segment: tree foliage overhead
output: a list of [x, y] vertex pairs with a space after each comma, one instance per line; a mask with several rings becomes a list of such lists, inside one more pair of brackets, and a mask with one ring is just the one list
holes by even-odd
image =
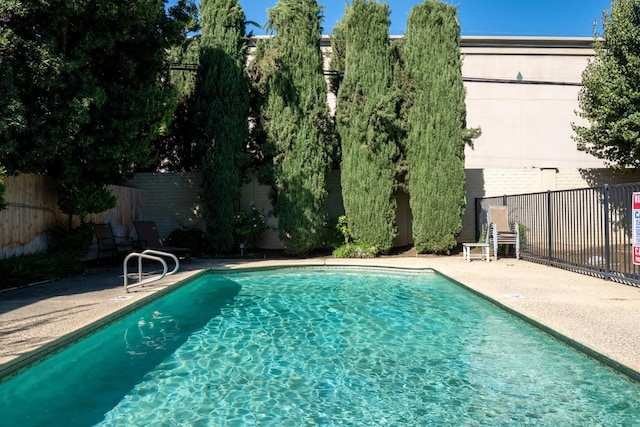
[[154, 162], [146, 168], [139, 169], [155, 172], [180, 172], [201, 170], [203, 154], [197, 142], [199, 133], [194, 121], [196, 99], [195, 94], [195, 85], [198, 75], [197, 70], [199, 62], [199, 43], [201, 38], [199, 15], [194, 18], [194, 23], [190, 31], [199, 33], [185, 38], [181, 43], [171, 48], [168, 54], [168, 60], [171, 66], [170, 81], [176, 92], [177, 102], [170, 125], [167, 132], [154, 142], [151, 156]]
[[342, 148], [341, 178], [343, 202], [351, 233], [356, 242], [374, 245], [381, 253], [390, 249], [397, 234], [395, 193], [397, 181], [395, 163], [399, 154], [397, 143], [399, 128], [396, 111], [398, 99], [397, 94], [393, 89], [393, 78], [388, 33], [389, 23], [389, 10], [388, 5], [367, 0], [354, 0], [347, 10], [343, 20], [334, 31], [334, 40], [344, 44], [344, 76], [338, 92], [336, 119]]
[[274, 190], [275, 210], [278, 220], [279, 233], [287, 251], [294, 254], [305, 254], [320, 245], [325, 221], [324, 214], [327, 195], [326, 182], [331, 163], [332, 143], [332, 126], [326, 96], [327, 87], [323, 74], [323, 56], [320, 49], [321, 27], [321, 8], [315, 0], [280, 0], [269, 12], [269, 26], [275, 33], [274, 37], [260, 46], [257, 53], [253, 73], [257, 89], [264, 99], [260, 122], [266, 138], [263, 150], [268, 162], [263, 175]]
[[7, 0], [0, 3], [0, 141], [4, 141], [0, 147], [0, 163], [2, 163], [3, 153], [15, 150], [16, 143], [13, 136], [23, 130], [25, 122], [24, 107], [17, 88], [14, 83], [14, 63], [17, 46], [17, 37], [12, 27], [18, 18], [27, 13], [22, 2], [15, 0]]
[[55, 177], [65, 177], [69, 174], [101, 179], [105, 182], [117, 182], [132, 171], [133, 165], [146, 161], [150, 140], [156, 137], [166, 124], [163, 120], [172, 106], [173, 92], [160, 82], [165, 73], [165, 50], [181, 33], [171, 18], [165, 14], [164, 5], [161, 1], [139, 0], [125, 4], [107, 0], [87, 2], [54, 2], [43, 8], [39, 1], [22, 1], [26, 11], [10, 20], [14, 41], [14, 54], [11, 58], [14, 87], [23, 103], [25, 127], [11, 136], [14, 144], [2, 153], [8, 169], [14, 171], [47, 173]]
[[245, 73], [247, 41], [245, 34], [245, 15], [237, 0], [202, 0], [201, 5], [202, 34], [199, 43], [199, 68], [195, 92], [195, 122], [200, 133], [199, 146], [204, 155], [202, 166], [203, 181], [201, 195], [204, 217], [209, 238], [220, 252], [230, 249], [234, 242], [233, 223], [239, 204], [243, 167], [247, 159], [243, 152], [248, 135], [249, 83]]
[[576, 113], [590, 122], [586, 127], [573, 123], [578, 148], [603, 160], [613, 167], [640, 167], [640, 4], [634, 0], [611, 0], [611, 12], [603, 12], [603, 22], [604, 34], [595, 33], [594, 49], [595, 57], [588, 65], [582, 75], [582, 88], [579, 95], [580, 111]]
[[139, 165], [149, 162], [149, 143], [165, 131], [174, 103], [174, 92], [167, 84], [166, 50], [184, 35], [187, 0], [182, 0], [166, 14], [163, 0], [133, 0], [124, 3], [112, 0], [98, 0], [87, 2], [43, 2], [35, 0], [9, 1], [1, 5], [0, 18], [3, 24], [0, 37], [0, 71], [2, 75], [0, 109], [3, 113], [2, 138], [0, 142], [0, 161], [9, 173], [28, 172], [42, 173], [66, 181], [70, 188], [95, 188], [90, 183], [100, 186], [109, 183], [119, 183]]
[[406, 143], [410, 204], [413, 216], [413, 235], [415, 248], [421, 252], [427, 251], [436, 252], [446, 251], [456, 245], [456, 238], [462, 228], [462, 215], [465, 205], [464, 138], [466, 122], [465, 92], [462, 80], [459, 27], [455, 7], [436, 0], [429, 0], [413, 7], [409, 15], [403, 54], [405, 73], [413, 88], [411, 101], [407, 114], [408, 131]]

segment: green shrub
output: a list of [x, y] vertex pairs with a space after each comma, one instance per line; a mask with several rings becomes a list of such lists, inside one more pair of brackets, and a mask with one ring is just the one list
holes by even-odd
[[374, 258], [378, 254], [379, 250], [375, 245], [360, 243], [348, 243], [337, 248], [333, 252], [333, 256], [337, 258]]
[[201, 228], [182, 226], [181, 227], [172, 231], [166, 239], [169, 246], [182, 247], [190, 248], [192, 254], [203, 254], [208, 253], [211, 249], [211, 245], [204, 232]]
[[240, 243], [247, 243], [248, 240], [255, 244], [255, 240], [261, 237], [269, 227], [266, 222], [266, 217], [263, 211], [259, 211], [252, 203], [249, 210], [238, 212], [235, 217], [233, 227], [233, 234]]
[[519, 237], [520, 249], [521, 251], [527, 248], [528, 240], [527, 234], [530, 229], [524, 225], [520, 223], [517, 223], [519, 233]]
[[52, 243], [50, 248], [51, 252], [67, 254], [71, 256], [80, 257], [86, 255], [94, 237], [94, 228], [92, 223], [85, 223], [77, 227], [69, 229], [67, 225], [59, 224], [50, 229], [52, 239]]
[[375, 258], [381, 251], [377, 245], [366, 242], [361, 242], [354, 239], [351, 232], [347, 216], [343, 215], [330, 221], [328, 225], [330, 231], [331, 231], [334, 249], [333, 256], [337, 258]]
[[341, 215], [343, 216], [338, 217], [334, 227], [335, 233], [342, 238], [345, 245], [351, 241], [351, 234], [349, 229], [348, 220], [346, 215]]
[[16, 256], [0, 260], [0, 275], [3, 279], [0, 283], [0, 289], [5, 289], [22, 286], [47, 280], [55, 280], [75, 274], [81, 274], [85, 269], [84, 265], [74, 256], [67, 253], [45, 253], [41, 254], [33, 254]]
[[67, 215], [67, 227], [72, 228], [72, 219], [74, 215], [78, 217], [82, 225], [85, 225], [85, 219], [89, 214], [102, 212], [114, 208], [117, 203], [117, 199], [105, 185], [87, 182], [74, 182], [71, 179], [70, 182], [63, 182], [57, 185], [58, 208]]
[[336, 218], [332, 218], [328, 219], [325, 228], [324, 237], [325, 235], [323, 246], [335, 249], [350, 242], [350, 238], [346, 216], [343, 215]]

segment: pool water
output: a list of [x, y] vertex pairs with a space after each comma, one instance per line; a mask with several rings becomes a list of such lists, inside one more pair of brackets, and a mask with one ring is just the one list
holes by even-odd
[[640, 420], [639, 385], [510, 315], [438, 274], [347, 270], [298, 269], [205, 275], [153, 302], [74, 345], [0, 384], [0, 425], [236, 426], [257, 425], [284, 426], [421, 426], [428, 425], [477, 426], [516, 425], [556, 426], [569, 425], [630, 426]]

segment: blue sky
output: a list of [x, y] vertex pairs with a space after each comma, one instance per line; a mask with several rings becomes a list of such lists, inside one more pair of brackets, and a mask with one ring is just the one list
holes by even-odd
[[[473, 36], [550, 36], [573, 37], [592, 37], [594, 20], [601, 24], [603, 9], [610, 9], [610, 0], [447, 0], [449, 4], [457, 5], [462, 35]], [[415, 5], [423, 2], [419, 0], [387, 0], [391, 10], [391, 20], [390, 35], [404, 35], [409, 10]], [[263, 24], [267, 21], [267, 9], [275, 5], [278, 0], [239, 0], [248, 20]], [[318, 0], [324, 7], [325, 19], [323, 23], [324, 34], [330, 34], [335, 23], [340, 20], [344, 12], [346, 0]], [[258, 28], [249, 27], [257, 35], [266, 33]]]

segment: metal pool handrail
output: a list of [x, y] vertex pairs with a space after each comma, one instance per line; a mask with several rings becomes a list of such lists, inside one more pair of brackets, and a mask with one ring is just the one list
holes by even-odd
[[[135, 252], [126, 256], [123, 263], [123, 268], [124, 286], [126, 293], [131, 288], [139, 286], [155, 281], [160, 280], [166, 276], [176, 273], [179, 268], [179, 259], [173, 254], [168, 253], [155, 250], [148, 249], [140, 253]], [[163, 271], [160, 275], [151, 277], [143, 280], [142, 277], [142, 263], [143, 259], [146, 259], [160, 262], [163, 267]], [[138, 282], [130, 285], [128, 283], [128, 263], [131, 258], [138, 258]], [[172, 257], [175, 263], [175, 268], [170, 272], [168, 272], [168, 267], [166, 261], [161, 257]]]

